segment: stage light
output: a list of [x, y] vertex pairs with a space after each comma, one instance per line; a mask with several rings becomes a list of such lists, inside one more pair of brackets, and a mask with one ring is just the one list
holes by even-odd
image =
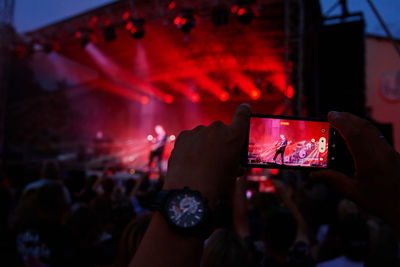
[[200, 101], [200, 94], [198, 93], [194, 93], [190, 96], [192, 97], [190, 98], [192, 102], [196, 103]]
[[91, 41], [92, 41], [90, 37], [89, 38], [89, 34], [88, 30], [84, 29], [80, 29], [75, 32], [75, 38], [81, 41], [81, 46], [84, 47]]
[[112, 41], [116, 39], [116, 34], [114, 25], [108, 24], [110, 25], [105, 26], [104, 30], [103, 28], [103, 33], [104, 39], [108, 42]]
[[172, 103], [174, 99], [173, 96], [168, 94], [169, 95], [165, 95], [164, 100], [165, 103], [170, 104]]
[[287, 89], [287, 93], [286, 95], [289, 99], [293, 98], [294, 94], [294, 89], [292, 85], [289, 85]]
[[170, 141], [174, 141], [176, 139], [175, 135], [172, 135], [169, 137]]
[[133, 173], [134, 175], [136, 171], [135, 170], [135, 169], [130, 169], [129, 172], [129, 174], [133, 175]]
[[250, 97], [254, 100], [256, 100], [260, 98], [261, 94], [260, 90], [257, 89], [253, 89], [250, 93]]
[[145, 30], [144, 25], [145, 22], [144, 19], [134, 19], [126, 21], [125, 26], [126, 30], [128, 30], [133, 38], [138, 39], [142, 38], [145, 34]]
[[219, 99], [224, 102], [228, 100], [229, 98], [229, 93], [225, 91], [224, 91], [220, 94]]
[[149, 98], [147, 96], [143, 96], [140, 98], [140, 102], [143, 104], [147, 104], [149, 102]]
[[191, 10], [185, 10], [181, 12], [181, 14], [174, 19], [174, 24], [185, 33], [189, 33], [195, 26], [195, 19]]
[[245, 25], [250, 23], [252, 20], [254, 16], [253, 10], [250, 7], [246, 6], [234, 6], [232, 9], [232, 13], [236, 14], [237, 18], [238, 22]]
[[155, 138], [151, 135], [148, 135], [147, 138], [148, 141], [151, 141]]

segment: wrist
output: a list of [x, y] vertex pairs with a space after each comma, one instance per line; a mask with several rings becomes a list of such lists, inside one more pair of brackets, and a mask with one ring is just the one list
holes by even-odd
[[209, 207], [212, 212], [215, 208], [219, 195], [217, 188], [215, 186], [204, 183], [204, 176], [198, 176], [191, 175], [189, 180], [186, 176], [178, 175], [174, 176], [168, 173], [167, 174], [163, 188], [163, 190], [182, 189], [185, 187], [187, 187], [191, 190], [199, 191], [203, 197], [207, 198]]

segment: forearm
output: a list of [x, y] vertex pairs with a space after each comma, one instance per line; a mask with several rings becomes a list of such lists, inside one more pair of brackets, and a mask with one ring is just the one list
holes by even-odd
[[143, 239], [134, 257], [129, 266], [131, 267], [160, 266], [172, 266], [176, 267], [185, 266], [199, 266], [200, 264], [203, 246], [203, 241], [201, 238], [193, 237], [185, 237], [172, 231], [163, 217], [157, 212], [156, 212], [153, 217], [148, 229], [145, 234]]

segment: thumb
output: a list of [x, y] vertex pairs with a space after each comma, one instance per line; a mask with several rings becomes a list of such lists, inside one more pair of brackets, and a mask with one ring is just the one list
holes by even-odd
[[313, 180], [318, 180], [326, 182], [334, 187], [339, 190], [346, 195], [351, 198], [357, 200], [356, 191], [357, 193], [356, 186], [356, 180], [353, 178], [351, 178], [342, 173], [332, 170], [323, 170], [319, 171], [311, 172], [309, 178]]

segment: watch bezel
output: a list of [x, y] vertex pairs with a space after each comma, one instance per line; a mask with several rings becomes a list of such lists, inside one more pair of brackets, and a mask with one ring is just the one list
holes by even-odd
[[[174, 189], [169, 191], [163, 202], [162, 208], [160, 211], [167, 222], [169, 226], [180, 233], [188, 235], [203, 235], [208, 236], [213, 231], [209, 229], [213, 228], [211, 220], [210, 211], [208, 206], [208, 202], [207, 198], [203, 197], [200, 192], [195, 190], [190, 190], [187, 186], [183, 189]], [[168, 209], [167, 205], [171, 200], [173, 198], [177, 197], [178, 194], [190, 194], [196, 196], [199, 201], [201, 201], [202, 205], [204, 209], [203, 215], [196, 225], [187, 227], [183, 227], [175, 223], [170, 217], [168, 213]]]

